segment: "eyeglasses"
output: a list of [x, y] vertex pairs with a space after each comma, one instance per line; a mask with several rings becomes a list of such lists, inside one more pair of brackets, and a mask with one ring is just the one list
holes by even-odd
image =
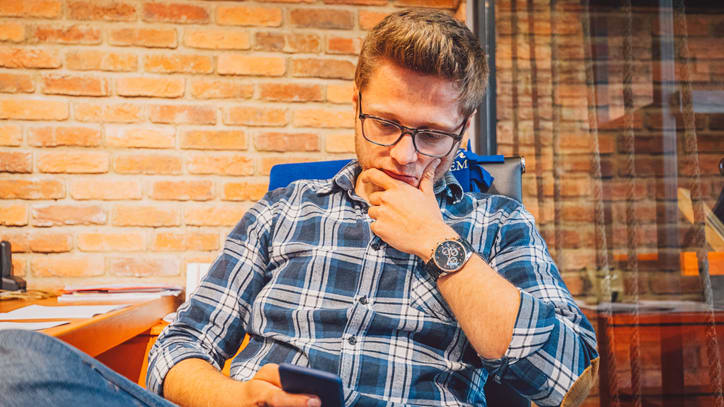
[[374, 144], [382, 146], [391, 146], [397, 144], [407, 133], [411, 136], [416, 151], [422, 155], [439, 158], [443, 157], [449, 154], [455, 146], [462, 138], [469, 117], [462, 122], [459, 134], [450, 133], [437, 130], [415, 128], [407, 127], [393, 121], [372, 115], [362, 113], [362, 101], [361, 92], [358, 93], [359, 109], [359, 118], [361, 122], [362, 135], [368, 141]]

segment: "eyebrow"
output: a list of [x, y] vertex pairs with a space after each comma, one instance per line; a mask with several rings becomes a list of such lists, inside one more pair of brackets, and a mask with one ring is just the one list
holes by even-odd
[[[445, 133], [449, 134], [453, 134], [457, 135], [461, 126], [465, 123], [465, 119], [463, 122], [455, 128], [451, 130], [442, 130], [447, 126], [443, 126], [441, 123], [431, 122], [426, 122], [419, 126], [405, 126], [410, 128], [431, 130]], [[365, 114], [369, 114], [376, 117], [403, 125], [399, 118], [394, 114], [386, 112], [384, 113], [380, 113], [376, 110], [372, 108], [372, 112], [364, 111]]]

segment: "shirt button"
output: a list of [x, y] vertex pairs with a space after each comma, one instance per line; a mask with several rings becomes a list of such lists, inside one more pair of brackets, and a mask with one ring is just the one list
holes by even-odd
[[379, 250], [381, 247], [381, 243], [379, 242], [375, 242], [371, 244], [372, 249], [375, 250]]
[[348, 339], [348, 343], [351, 345], [355, 345], [357, 342], [356, 337], [354, 336], [350, 336]]
[[359, 302], [364, 305], [368, 304], [368, 300], [366, 296], [364, 296], [359, 299]]

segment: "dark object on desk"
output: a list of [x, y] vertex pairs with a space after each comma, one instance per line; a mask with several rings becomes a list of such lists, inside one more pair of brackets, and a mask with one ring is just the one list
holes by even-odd
[[26, 282], [21, 278], [13, 276], [11, 245], [9, 241], [2, 241], [0, 244], [0, 266], [2, 278], [0, 280], [0, 289], [11, 291], [24, 291], [26, 288]]
[[283, 390], [290, 393], [297, 393], [316, 394], [320, 399], [323, 407], [344, 407], [344, 396], [341, 378], [331, 373], [325, 371], [293, 365], [291, 364], [283, 363], [279, 365], [279, 374]]

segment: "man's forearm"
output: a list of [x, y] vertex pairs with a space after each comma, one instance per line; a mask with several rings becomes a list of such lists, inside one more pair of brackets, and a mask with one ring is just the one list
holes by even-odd
[[504, 355], [510, 343], [520, 303], [520, 294], [517, 288], [496, 272], [477, 255], [473, 255], [463, 268], [457, 272], [447, 276], [441, 277], [438, 281], [438, 288], [445, 299], [474, 349], [481, 356], [488, 359], [497, 359]]
[[181, 406], [208, 406], [239, 405], [239, 399], [237, 395], [241, 390], [240, 383], [224, 375], [205, 360], [192, 358], [183, 360], [171, 368], [164, 381], [164, 397]]

